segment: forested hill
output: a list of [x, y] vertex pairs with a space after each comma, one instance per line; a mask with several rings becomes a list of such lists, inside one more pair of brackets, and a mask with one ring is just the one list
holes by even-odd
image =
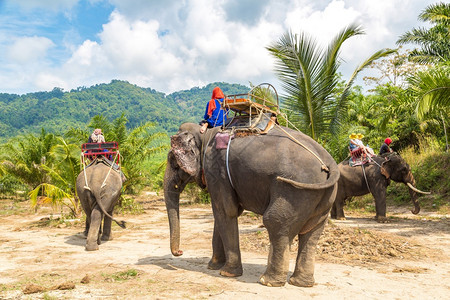
[[248, 92], [249, 88], [243, 85], [223, 83], [212, 83], [202, 88], [195, 87], [189, 90], [181, 91], [167, 95], [149, 88], [142, 88], [124, 81], [114, 80], [108, 84], [99, 84], [88, 88], [84, 87], [65, 92], [57, 87], [50, 92], [39, 92], [20, 95], [1, 93], [0, 98], [0, 139], [3, 140], [20, 134], [37, 133], [43, 128], [48, 132], [63, 133], [70, 127], [87, 129], [87, 125], [92, 117], [101, 114], [112, 121], [124, 113], [128, 121], [127, 125], [130, 129], [149, 121], [156, 123], [158, 127], [170, 133], [175, 132], [180, 124], [187, 121], [199, 122], [203, 116], [206, 103], [210, 99], [212, 90], [216, 86], [220, 86], [226, 95]]

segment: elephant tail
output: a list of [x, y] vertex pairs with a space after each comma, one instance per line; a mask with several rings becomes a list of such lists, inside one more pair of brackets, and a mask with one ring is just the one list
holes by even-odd
[[326, 189], [336, 184], [339, 179], [340, 175], [340, 174], [337, 168], [335, 168], [330, 170], [329, 176], [326, 182], [317, 184], [315, 183], [303, 183], [299, 182], [279, 176], [277, 176], [277, 180], [280, 181], [288, 183], [297, 188], [304, 189], [317, 190]]
[[100, 201], [96, 201], [102, 212], [112, 220], [119, 226], [122, 228], [126, 229], [126, 222], [124, 221], [119, 221], [114, 218], [109, 214], [108, 213], [105, 209], [103, 205], [103, 201], [102, 201], [104, 194], [105, 189], [101, 189], [100, 194]]

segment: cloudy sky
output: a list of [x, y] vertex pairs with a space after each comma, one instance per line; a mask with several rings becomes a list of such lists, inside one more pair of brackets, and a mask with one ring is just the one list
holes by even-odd
[[423, 0], [204, 0], [0, 0], [0, 92], [21, 94], [30, 92], [51, 90], [56, 86], [68, 91], [74, 88], [109, 82], [113, 79], [125, 80], [142, 87], [149, 87], [165, 93], [169, 93], [197, 86], [201, 87], [211, 82], [222, 81], [247, 85], [267, 82], [279, 86], [273, 71], [274, 63], [265, 47], [278, 40], [281, 35], [290, 29], [293, 33], [307, 32], [325, 46], [340, 31], [352, 22], [357, 22], [365, 29], [366, 35], [350, 38], [342, 48], [342, 57], [345, 62], [340, 70], [346, 79], [355, 67], [374, 52], [382, 48], [394, 48], [399, 35], [415, 27], [428, 25], [419, 22], [416, 18], [425, 7], [439, 1]]

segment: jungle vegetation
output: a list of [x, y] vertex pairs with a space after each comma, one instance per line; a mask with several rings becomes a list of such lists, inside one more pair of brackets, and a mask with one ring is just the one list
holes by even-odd
[[[346, 79], [338, 72], [342, 61], [339, 56], [340, 47], [350, 38], [364, 33], [362, 27], [352, 24], [342, 30], [330, 43], [328, 49], [320, 49], [310, 35], [286, 33], [266, 48], [276, 59], [275, 71], [281, 81], [283, 90], [279, 92], [283, 112], [287, 115], [290, 122], [323, 145], [339, 163], [348, 156], [348, 135], [352, 132], [365, 134], [363, 141], [377, 151], [387, 136], [393, 140], [391, 147], [402, 155], [411, 165], [419, 189], [432, 191], [434, 195], [429, 197], [430, 207], [450, 207], [450, 180], [447, 175], [450, 165], [449, 143], [450, 85], [449, 4], [439, 3], [425, 8], [418, 18], [431, 24], [429, 29], [415, 28], [398, 38], [398, 48], [380, 50], [372, 54]], [[128, 179], [124, 186], [125, 193], [136, 193], [145, 187], [161, 189], [165, 161], [169, 144], [169, 136], [174, 133], [182, 122], [198, 122], [203, 117], [205, 105], [214, 86], [219, 85], [226, 95], [246, 93], [250, 87], [222, 82], [166, 95], [149, 88], [142, 88], [124, 81], [114, 80], [110, 83], [80, 88], [66, 92], [56, 87], [50, 92], [29, 93], [24, 95], [0, 94], [0, 194], [16, 196], [18, 191], [35, 206], [46, 201], [57, 206], [66, 205], [76, 214], [79, 209], [74, 184], [80, 169], [80, 144], [85, 142], [94, 128], [102, 128], [107, 140], [119, 141], [123, 170]], [[377, 68], [379, 76], [363, 78], [369, 90], [354, 85], [355, 79], [364, 68]], [[207, 201], [207, 194], [187, 188], [200, 201]], [[400, 46], [411, 43], [419, 47], [408, 52]], [[392, 186], [390, 195], [407, 194], [397, 192], [403, 187]]]

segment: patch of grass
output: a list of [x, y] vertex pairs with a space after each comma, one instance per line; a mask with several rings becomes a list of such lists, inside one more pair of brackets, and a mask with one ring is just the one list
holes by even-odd
[[58, 297], [49, 295], [46, 293], [44, 293], [42, 297], [43, 297], [44, 300], [55, 300], [59, 299]]
[[138, 277], [140, 273], [138, 270], [134, 269], [128, 269], [128, 270], [111, 274], [102, 274], [103, 277], [105, 277], [105, 279], [110, 278], [114, 281], [124, 281], [132, 279]]
[[23, 200], [20, 200], [16, 198], [9, 198], [5, 197], [0, 199], [0, 216], [6, 216], [15, 215], [28, 212], [29, 208], [29, 206], [28, 205], [24, 205]]
[[371, 194], [370, 194], [359, 197], [353, 197], [349, 200], [347, 200], [345, 206], [345, 210], [353, 211], [368, 212], [375, 212], [375, 207], [374, 200]]
[[211, 202], [210, 196], [207, 190], [202, 189], [199, 187], [194, 183], [189, 183], [185, 188], [183, 192], [183, 196], [193, 202], [193, 203], [208, 204]]
[[[450, 166], [450, 153], [444, 152], [434, 145], [433, 141], [424, 140], [419, 151], [415, 151], [412, 147], [402, 151], [401, 156], [407, 161], [410, 166], [415, 179], [417, 188], [424, 191], [431, 191], [433, 194], [425, 196], [421, 195], [419, 199], [422, 207], [432, 210], [443, 211], [445, 212], [450, 210], [450, 178], [449, 174]], [[411, 201], [406, 187], [401, 184], [393, 185], [388, 191], [389, 195], [394, 195], [394, 203], [406, 203]]]
[[124, 214], [122, 213], [137, 214], [141, 214], [145, 211], [144, 210], [141, 204], [137, 202], [134, 198], [130, 197], [122, 196], [119, 200], [119, 202], [115, 209], [118, 212]]

